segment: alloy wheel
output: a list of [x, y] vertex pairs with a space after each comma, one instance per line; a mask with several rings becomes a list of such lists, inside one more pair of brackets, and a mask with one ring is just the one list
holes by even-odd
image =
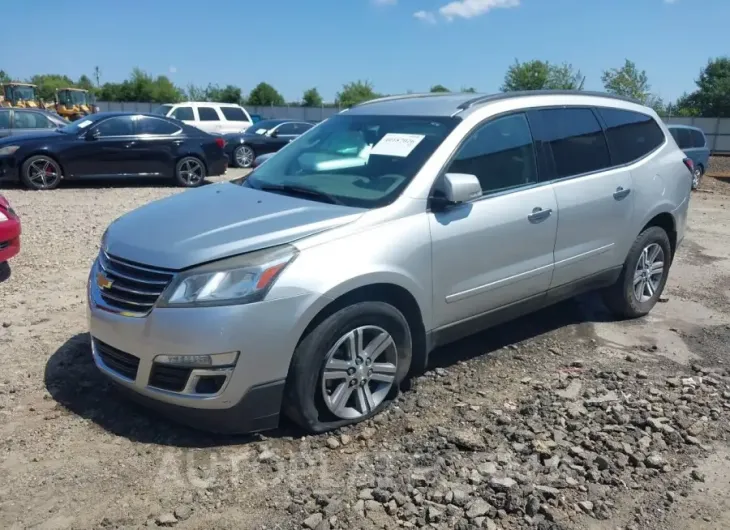
[[328, 352], [321, 374], [321, 390], [324, 401], [330, 412], [340, 419], [356, 419], [370, 414], [385, 400], [393, 387], [396, 377], [398, 357], [395, 341], [388, 332], [378, 326], [363, 326], [352, 330], [342, 336]]
[[245, 145], [237, 148], [235, 152], [235, 156], [236, 162], [239, 167], [246, 168], [250, 167], [254, 161], [254, 153], [252, 149]]
[[189, 158], [183, 160], [180, 165], [179, 173], [182, 180], [188, 185], [195, 185], [204, 179], [204, 171], [201, 163], [195, 159]]
[[692, 188], [697, 189], [699, 185], [702, 175], [702, 170], [698, 167], [696, 167], [693, 172], [693, 179]]
[[42, 189], [54, 186], [60, 178], [60, 173], [59, 169], [52, 161], [45, 159], [34, 160], [28, 167], [27, 172], [28, 179], [36, 185], [40, 189]]
[[664, 252], [661, 246], [656, 243], [651, 243], [643, 249], [640, 255], [636, 266], [633, 283], [634, 296], [638, 302], [643, 303], [649, 301], [655, 294], [661, 284], [664, 272]]

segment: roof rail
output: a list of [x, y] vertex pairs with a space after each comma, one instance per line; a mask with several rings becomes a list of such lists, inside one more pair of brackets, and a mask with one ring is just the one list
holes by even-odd
[[461, 110], [465, 110], [478, 104], [520, 97], [533, 96], [558, 95], [591, 96], [594, 97], [600, 97], [630, 102], [632, 103], [641, 104], [638, 100], [624, 96], [616, 95], [604, 92], [576, 90], [530, 90], [528, 91], [516, 91], [485, 95], [478, 96], [463, 103], [457, 107]]
[[402, 94], [382, 97], [366, 101], [353, 106], [352, 108], [380, 102], [393, 101], [404, 99], [447, 96], [449, 95], [453, 95], [453, 93], [445, 93], [441, 92], [437, 93], [427, 92], [429, 93], [420, 93]]

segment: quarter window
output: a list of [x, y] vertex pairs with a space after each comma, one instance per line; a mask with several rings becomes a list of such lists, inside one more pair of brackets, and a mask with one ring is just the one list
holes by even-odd
[[449, 173], [462, 173], [475, 175], [479, 180], [484, 195], [522, 186], [537, 182], [537, 173], [533, 142], [526, 116], [520, 113], [496, 119], [481, 126], [467, 138], [448, 168]]
[[210, 107], [199, 107], [198, 110], [200, 121], [220, 121], [217, 113], [215, 109]]
[[693, 142], [693, 146], [696, 148], [704, 148], [706, 145], [706, 140], [704, 135], [701, 131], [695, 130], [691, 130], [691, 134]]
[[172, 135], [182, 130], [177, 126], [167, 121], [159, 119], [144, 116], [140, 116], [136, 121], [137, 127], [137, 134], [144, 135]]
[[195, 121], [193, 110], [191, 107], [177, 107], [171, 114], [170, 116], [182, 121]]
[[97, 125], [96, 129], [101, 137], [128, 136], [134, 135], [134, 124], [131, 116], [121, 116], [107, 119], [101, 122]]
[[647, 115], [635, 112], [611, 108], [599, 108], [598, 111], [604, 122], [613, 165], [621, 165], [629, 163], [641, 158], [654, 150], [664, 142], [664, 135], [661, 129], [654, 119]]
[[543, 127], [544, 141], [548, 143], [551, 149], [555, 165], [556, 177], [560, 178], [597, 171], [610, 167], [609, 151], [603, 131], [592, 110], [583, 108], [569, 108], [565, 109], [548, 109], [539, 111]]
[[51, 128], [52, 126], [50, 120], [41, 114], [36, 112], [22, 111], [16, 110], [15, 112], [14, 129], [38, 129]]
[[692, 137], [689, 129], [678, 127], [673, 130], [673, 135], [680, 149], [688, 149], [693, 147]]
[[221, 110], [226, 120], [231, 121], [249, 121], [242, 109], [237, 107], [221, 107]]

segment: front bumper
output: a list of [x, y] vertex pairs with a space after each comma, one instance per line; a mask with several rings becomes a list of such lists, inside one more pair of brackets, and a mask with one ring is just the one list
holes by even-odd
[[19, 220], [11, 218], [7, 221], [5, 221], [0, 224], [0, 263], [4, 263], [15, 256], [20, 252], [20, 244], [21, 226]]
[[[293, 352], [305, 325], [301, 316], [315, 299], [314, 295], [303, 295], [238, 306], [195, 308], [155, 308], [145, 317], [124, 316], [106, 304], [95, 281], [97, 266], [95, 262], [89, 277], [87, 313], [94, 361], [99, 370], [127, 392], [131, 397], [179, 421], [200, 429], [229, 433], [251, 432], [277, 427], [285, 382]], [[240, 352], [235, 366], [225, 370], [225, 381], [215, 393], [200, 393], [191, 382], [196, 375], [204, 374], [210, 370], [182, 369], [183, 382], [174, 391], [166, 384], [160, 384], [160, 364], [154, 361], [158, 355], [188, 356], [211, 355], [225, 352]], [[165, 376], [180, 376], [180, 370], [170, 375], [169, 364]]]

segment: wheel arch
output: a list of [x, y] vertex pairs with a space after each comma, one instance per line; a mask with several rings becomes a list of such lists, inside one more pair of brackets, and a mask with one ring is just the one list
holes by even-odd
[[654, 226], [662, 228], [666, 232], [670, 242], [671, 250], [671, 259], [673, 262], [677, 246], [677, 239], [676, 220], [672, 213], [664, 211], [654, 215], [645, 223], [640, 232], [641, 233], [647, 229]]
[[67, 177], [64, 165], [56, 154], [50, 152], [46, 150], [42, 150], [36, 149], [26, 154], [19, 160], [18, 171], [22, 171], [24, 164], [31, 158], [35, 156], [43, 156], [51, 159], [58, 165], [61, 170], [61, 178], [64, 179]]
[[173, 170], [176, 175], [178, 163], [185, 158], [194, 158], [198, 160], [202, 163], [204, 168], [207, 176], [209, 172], [208, 164], [206, 158], [202, 153], [198, 153], [193, 151], [194, 152], [187, 152], [176, 157]]

